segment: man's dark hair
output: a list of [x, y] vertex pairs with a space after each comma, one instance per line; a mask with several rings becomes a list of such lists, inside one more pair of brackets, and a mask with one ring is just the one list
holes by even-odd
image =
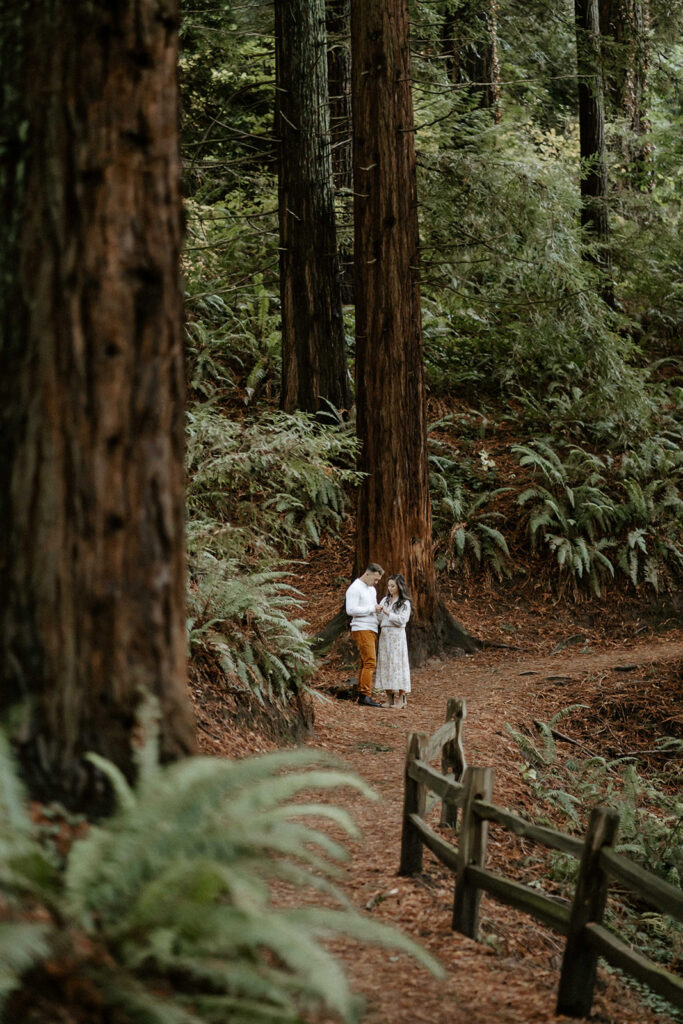
[[383, 568], [377, 563], [372, 562], [367, 565], [365, 572], [372, 572], [374, 573], [377, 572], [383, 574], [384, 572]]

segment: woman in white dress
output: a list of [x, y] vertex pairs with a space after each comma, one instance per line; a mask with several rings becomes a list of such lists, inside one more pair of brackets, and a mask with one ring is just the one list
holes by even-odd
[[406, 635], [406, 625], [410, 617], [411, 607], [407, 585], [403, 575], [397, 574], [389, 577], [387, 594], [377, 606], [377, 613], [380, 630], [375, 681], [375, 689], [386, 691], [388, 706], [400, 709], [406, 707], [406, 694], [411, 691], [410, 673]]

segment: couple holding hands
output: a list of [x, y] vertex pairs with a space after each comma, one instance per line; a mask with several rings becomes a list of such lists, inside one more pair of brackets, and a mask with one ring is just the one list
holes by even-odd
[[[385, 571], [377, 563], [369, 563], [363, 574], [352, 583], [346, 592], [346, 613], [351, 616], [352, 636], [359, 652], [361, 664], [358, 679], [358, 703], [363, 706], [379, 707], [384, 706], [372, 698], [373, 674], [376, 668], [375, 690], [387, 692], [387, 706], [401, 709], [406, 707], [406, 694], [411, 690], [406, 630], [411, 608], [407, 584], [402, 574], [396, 574], [389, 577], [386, 596], [378, 603], [376, 587]], [[378, 646], [377, 641], [378, 628], [381, 632]]]

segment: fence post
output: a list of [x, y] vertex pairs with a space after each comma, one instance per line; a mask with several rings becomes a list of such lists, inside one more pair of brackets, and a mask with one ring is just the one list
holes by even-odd
[[481, 820], [474, 811], [472, 805], [475, 800], [480, 799], [490, 801], [492, 795], [494, 774], [492, 768], [467, 768], [463, 779], [464, 793], [458, 851], [458, 859], [453, 910], [452, 928], [476, 940], [478, 928], [478, 915], [481, 896], [481, 891], [467, 879], [467, 869], [469, 865], [484, 866], [489, 823]]
[[596, 976], [598, 955], [587, 943], [584, 928], [590, 922], [601, 923], [607, 895], [608, 875], [599, 865], [600, 850], [615, 843], [619, 819], [618, 811], [604, 807], [595, 807], [592, 811], [580, 865], [575, 895], [571, 910], [558, 993], [557, 1014], [584, 1018], [590, 1013]]
[[423, 846], [421, 837], [409, 821], [409, 815], [413, 813], [424, 818], [426, 805], [427, 787], [409, 777], [408, 772], [409, 765], [416, 760], [421, 760], [426, 738], [423, 734], [414, 734], [409, 735], [405, 766], [404, 789], [404, 800], [399, 875], [411, 875], [419, 873], [422, 869]]
[[[445, 744], [442, 753], [442, 774], [447, 775], [452, 771], [454, 782], [460, 782], [467, 767], [463, 748], [462, 737], [463, 723], [466, 716], [466, 704], [464, 699], [450, 698], [447, 703], [446, 722], [454, 720], [456, 725], [455, 739]], [[441, 809], [440, 824], [456, 828], [458, 810], [456, 805], [443, 801]]]

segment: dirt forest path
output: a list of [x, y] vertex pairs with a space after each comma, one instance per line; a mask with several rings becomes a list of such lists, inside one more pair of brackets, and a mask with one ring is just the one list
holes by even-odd
[[[503, 724], [547, 718], [567, 704], [562, 690], [587, 679], [614, 679], [614, 669], [635, 675], [656, 665], [683, 660], [683, 640], [679, 631], [669, 639], [649, 640], [598, 650], [568, 646], [554, 654], [542, 656], [511, 650], [490, 650], [457, 659], [434, 659], [413, 673], [413, 690], [406, 710], [362, 708], [349, 701], [333, 699], [316, 706], [316, 735], [309, 743], [337, 755], [373, 785], [381, 799], [373, 803], [343, 792], [333, 799], [351, 809], [364, 834], [362, 840], [354, 841], [344, 889], [351, 902], [380, 920], [395, 923], [434, 952], [448, 971], [446, 981], [438, 982], [408, 959], [383, 950], [337, 942], [331, 945], [347, 964], [354, 986], [367, 1000], [365, 1024], [528, 1024], [566, 1019], [553, 1015], [563, 940], [528, 918], [483, 897], [480, 942], [473, 942], [450, 930], [453, 877], [425, 850], [424, 874], [411, 880], [397, 877], [403, 792], [403, 764], [409, 732], [431, 733], [443, 722], [448, 697], [467, 699], [464, 745], [468, 764], [495, 766], [494, 803], [521, 810], [529, 796], [519, 772], [520, 753]], [[647, 1024], [668, 1021], [668, 1016], [645, 1010], [631, 991], [601, 968], [592, 1019], [609, 1024]], [[488, 863], [502, 867], [510, 856], [519, 857], [519, 841], [490, 832]]]

